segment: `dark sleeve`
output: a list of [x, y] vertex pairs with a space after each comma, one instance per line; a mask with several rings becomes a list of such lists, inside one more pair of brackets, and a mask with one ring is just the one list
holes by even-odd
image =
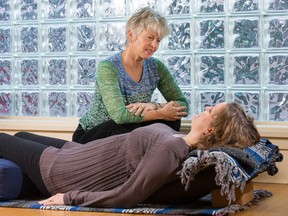
[[149, 153], [145, 154], [141, 160], [135, 171], [127, 181], [122, 185], [111, 190], [99, 192], [75, 191], [66, 193], [64, 197], [64, 203], [67, 205], [92, 206], [97, 207], [131, 207], [142, 202], [157, 190], [167, 183], [168, 183], [177, 178], [176, 173], [189, 152], [189, 146], [179, 141], [177, 144], [173, 143], [174, 147], [171, 150], [170, 146], [164, 148], [164, 150], [160, 152], [156, 150], [149, 151]]

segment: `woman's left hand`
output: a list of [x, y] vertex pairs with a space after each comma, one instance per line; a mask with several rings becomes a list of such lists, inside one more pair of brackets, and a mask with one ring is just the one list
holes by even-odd
[[125, 107], [129, 109], [129, 112], [136, 112], [133, 114], [137, 116], [141, 114], [142, 116], [145, 115], [146, 112], [150, 110], [155, 110], [156, 107], [155, 106], [153, 103], [133, 103], [128, 105]]
[[64, 193], [59, 193], [47, 199], [40, 201], [39, 200], [39, 204], [46, 205], [64, 205]]

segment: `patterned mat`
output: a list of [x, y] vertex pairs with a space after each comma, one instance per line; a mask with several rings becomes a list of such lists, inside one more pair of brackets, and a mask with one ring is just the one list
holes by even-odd
[[145, 214], [156, 214], [179, 215], [215, 215], [219, 216], [228, 214], [247, 209], [251, 205], [255, 202], [260, 200], [260, 198], [272, 196], [271, 192], [264, 190], [255, 190], [254, 193], [255, 196], [253, 201], [246, 206], [235, 205], [231, 205], [223, 208], [213, 208], [211, 205], [211, 196], [209, 195], [203, 198], [188, 205], [157, 205], [145, 204], [139, 205], [133, 208], [93, 208], [89, 207], [69, 206], [45, 206], [38, 204], [37, 200], [18, 200], [0, 201], [0, 207], [25, 208], [37, 209], [48, 210], [71, 211], [96, 212], [118, 213]]

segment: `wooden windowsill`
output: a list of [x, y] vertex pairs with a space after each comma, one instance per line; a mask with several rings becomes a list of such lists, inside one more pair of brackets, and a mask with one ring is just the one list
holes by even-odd
[[0, 131], [2, 130], [23, 131], [23, 130], [28, 131], [42, 131], [73, 132], [76, 128], [78, 124], [78, 119], [80, 118], [72, 117], [26, 117], [18, 116], [16, 117], [0, 117]]
[[[69, 131], [73, 132], [77, 127], [79, 118], [75, 117], [26, 117], [21, 116], [11, 117], [6, 117], [0, 116], [0, 130], [13, 130], [17, 131], [22, 130], [45, 131], [49, 130], [50, 131], [64, 131], [69, 132]], [[260, 132], [262, 136], [276, 137], [281, 138], [288, 138], [288, 122], [256, 122], [257, 127]], [[181, 129], [184, 131], [189, 131], [191, 126], [190, 121], [185, 120], [182, 121], [182, 125]]]

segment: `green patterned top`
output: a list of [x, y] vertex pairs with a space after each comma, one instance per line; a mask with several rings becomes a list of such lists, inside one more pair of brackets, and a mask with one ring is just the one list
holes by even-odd
[[153, 57], [144, 60], [143, 67], [143, 74], [140, 82], [134, 82], [125, 70], [122, 64], [122, 56], [120, 52], [99, 63], [96, 74], [95, 96], [91, 107], [79, 121], [84, 130], [88, 130], [104, 122], [113, 119], [117, 124], [138, 123], [143, 120], [143, 116], [136, 116], [129, 112], [129, 111], [125, 106], [132, 103], [141, 102], [148, 103], [146, 102], [151, 102], [152, 96], [157, 87], [160, 92], [167, 101], [177, 101], [181, 106], [185, 106], [189, 109], [189, 105], [181, 90], [173, 78], [167, 67], [159, 60]]

